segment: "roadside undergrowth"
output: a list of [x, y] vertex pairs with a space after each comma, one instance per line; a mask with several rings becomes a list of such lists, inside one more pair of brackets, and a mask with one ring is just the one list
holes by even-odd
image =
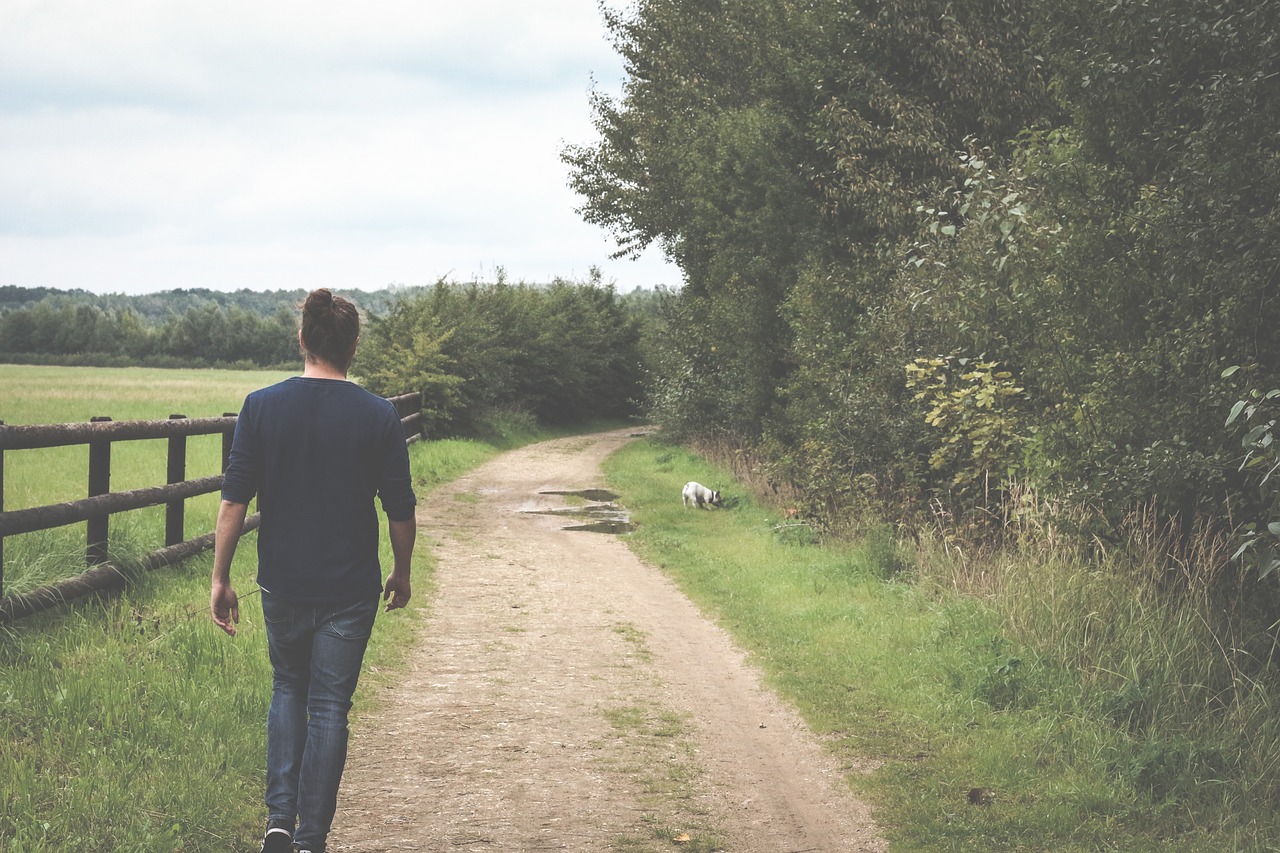
[[[1156, 557], [1169, 551], [1138, 518], [1128, 547], [1087, 560], [1050, 538], [1028, 536], [1020, 546], [995, 554], [965, 554], [926, 535], [909, 546], [875, 524], [858, 541], [826, 541], [803, 522], [758, 504], [721, 468], [686, 450], [650, 441], [632, 443], [605, 462], [609, 479], [639, 526], [626, 539], [636, 551], [668, 572], [689, 596], [730, 630], [778, 691], [796, 705], [814, 731], [839, 754], [882, 761], [872, 775], [851, 775], [848, 782], [871, 800], [896, 850], [1273, 851], [1280, 828], [1273, 806], [1280, 798], [1280, 729], [1273, 711], [1279, 699], [1268, 634], [1247, 631], [1251, 596]], [[725, 491], [728, 510], [684, 510], [679, 489], [690, 478]], [[1220, 547], [1206, 536], [1186, 559], [1211, 566]]]

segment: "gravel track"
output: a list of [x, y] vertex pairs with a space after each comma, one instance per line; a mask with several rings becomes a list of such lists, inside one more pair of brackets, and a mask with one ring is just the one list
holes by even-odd
[[626, 430], [545, 442], [503, 454], [422, 502], [418, 524], [439, 558], [434, 594], [416, 612], [426, 623], [398, 681], [381, 686], [376, 709], [359, 717], [329, 849], [349, 853], [396, 851], [667, 851], [698, 846], [747, 853], [818, 851], [888, 851], [866, 806], [851, 795], [841, 769], [790, 709], [768, 690], [726, 633], [700, 613], [661, 571], [635, 557], [615, 535], [565, 530], [566, 519], [547, 513], [567, 506], [565, 495], [546, 494], [603, 487], [599, 462], [631, 438]]

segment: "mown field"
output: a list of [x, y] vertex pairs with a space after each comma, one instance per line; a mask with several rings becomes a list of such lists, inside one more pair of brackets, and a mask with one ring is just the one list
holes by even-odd
[[[106, 416], [116, 420], [162, 420], [179, 413], [193, 418], [214, 417], [237, 412], [246, 393], [293, 374], [287, 372], [212, 370], [175, 370], [140, 368], [75, 368], [51, 366], [20, 366], [0, 364], [0, 420], [11, 425], [87, 422], [94, 417]], [[53, 473], [51, 462], [36, 457], [50, 451], [18, 451], [6, 459], [6, 478], [20, 477], [20, 486], [64, 492], [60, 480], [48, 481], [46, 476]], [[126, 479], [148, 474], [125, 465], [121, 468]], [[198, 458], [194, 444], [205, 442], [200, 437], [189, 439], [193, 465]], [[21, 479], [22, 474], [40, 470], [46, 477]], [[208, 438], [208, 442], [215, 450], [218, 439]], [[124, 444], [113, 449], [113, 455], [124, 449]], [[151, 442], [133, 442], [143, 447]]]
[[[290, 375], [282, 372], [197, 370], [188, 371], [136, 368], [80, 368], [0, 365], [0, 419], [10, 425], [81, 423], [102, 415], [117, 420], [163, 420], [175, 413], [198, 419], [236, 413], [246, 393]], [[10, 510], [84, 498], [87, 493], [88, 447], [79, 446], [6, 452], [4, 463], [4, 508]], [[12, 537], [5, 541], [5, 593], [20, 593], [58, 576], [73, 554], [84, 551], [84, 525]], [[111, 489], [118, 491], [162, 485], [166, 480], [166, 441], [115, 442], [112, 447]], [[163, 546], [164, 507], [154, 507], [111, 517], [112, 545], [127, 553], [142, 553]], [[220, 472], [221, 436], [211, 435], [188, 438], [187, 478], [211, 476]], [[187, 538], [211, 532], [219, 498], [214, 493], [187, 501]]]

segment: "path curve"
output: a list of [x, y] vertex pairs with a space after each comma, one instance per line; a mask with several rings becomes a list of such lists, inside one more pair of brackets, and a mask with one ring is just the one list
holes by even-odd
[[435, 596], [418, 610], [427, 623], [399, 681], [381, 689], [379, 709], [362, 718], [354, 733], [330, 849], [347, 853], [398, 851], [639, 851], [680, 849], [673, 839], [715, 837], [721, 850], [760, 853], [791, 851], [887, 851], [867, 807], [851, 795], [839, 769], [794, 714], [767, 689], [725, 632], [702, 615], [658, 569], [639, 560], [613, 535], [564, 531], [564, 519], [538, 512], [565, 506], [565, 497], [543, 493], [604, 487], [598, 463], [631, 438], [626, 430], [545, 442], [504, 454], [432, 495], [419, 507], [419, 525], [439, 557]]

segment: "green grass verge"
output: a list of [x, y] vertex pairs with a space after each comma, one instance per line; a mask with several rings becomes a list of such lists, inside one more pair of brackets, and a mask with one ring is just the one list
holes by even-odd
[[[1160, 787], [1159, 773], [1175, 774], [1194, 748], [1154, 754], [1151, 743], [1082, 698], [1081, 681], [1052, 654], [1009, 639], [1002, 616], [985, 602], [911, 582], [910, 561], [885, 535], [857, 544], [826, 544], [753, 502], [735, 495], [730, 476], [683, 449], [637, 441], [607, 459], [606, 474], [639, 525], [626, 539], [637, 552], [669, 573], [687, 595], [731, 631], [779, 692], [795, 704], [815, 732], [852, 766], [855, 757], [882, 762], [870, 775], [850, 774], [850, 784], [874, 803], [885, 830], [897, 851], [1170, 851], [1277, 850], [1276, 820], [1270, 803], [1229, 800], [1233, 812]], [[689, 478], [727, 491], [729, 509], [709, 512], [682, 509], [679, 489]], [[1205, 792], [1223, 785], [1208, 779]]]

